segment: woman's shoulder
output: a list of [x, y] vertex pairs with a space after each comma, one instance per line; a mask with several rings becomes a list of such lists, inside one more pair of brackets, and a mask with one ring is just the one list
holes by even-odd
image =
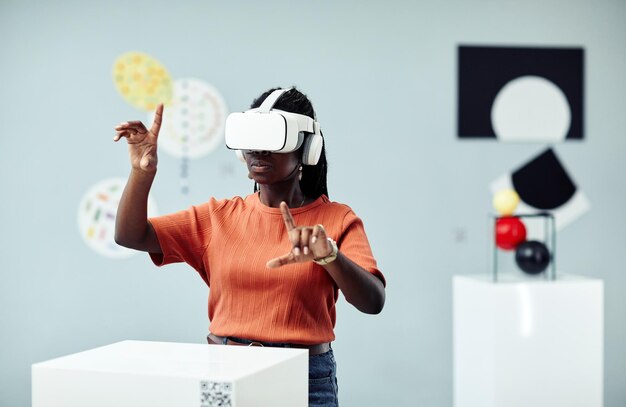
[[348, 205], [344, 203], [336, 201], [333, 201], [326, 196], [327, 195], [323, 195], [318, 198], [320, 202], [320, 210], [328, 211], [332, 211], [336, 213], [343, 213], [345, 214], [350, 213], [354, 213], [353, 209]]
[[340, 230], [344, 231], [356, 225], [362, 224], [362, 220], [355, 212], [352, 207], [344, 203], [330, 200], [327, 196], [322, 196], [320, 199], [321, 203], [318, 208], [317, 216], [320, 221], [329, 231], [336, 227], [340, 228]]

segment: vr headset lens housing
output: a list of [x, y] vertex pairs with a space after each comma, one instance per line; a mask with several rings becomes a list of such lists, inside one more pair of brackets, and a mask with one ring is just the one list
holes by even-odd
[[275, 109], [268, 112], [259, 112], [256, 108], [245, 112], [231, 113], [227, 118], [225, 125], [225, 140], [228, 148], [238, 150], [267, 151], [282, 153], [286, 153], [294, 151], [301, 147], [304, 138], [303, 131], [314, 132], [312, 119], [307, 116], [286, 112]]

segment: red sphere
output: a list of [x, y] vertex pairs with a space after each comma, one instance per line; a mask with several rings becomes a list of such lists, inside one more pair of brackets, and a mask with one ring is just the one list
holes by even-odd
[[514, 250], [518, 245], [526, 240], [526, 229], [521, 220], [518, 217], [508, 216], [497, 219], [496, 224], [495, 232], [496, 246], [504, 250]]

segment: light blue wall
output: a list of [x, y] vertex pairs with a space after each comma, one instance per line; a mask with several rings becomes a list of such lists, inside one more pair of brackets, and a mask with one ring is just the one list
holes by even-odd
[[[488, 182], [542, 150], [544, 145], [499, 144], [487, 141], [461, 142], [456, 138], [456, 48], [459, 43], [583, 46], [586, 53], [586, 140], [556, 145], [556, 152], [591, 201], [593, 210], [559, 234], [559, 270], [602, 278], [606, 283], [605, 406], [626, 406], [626, 294], [626, 219], [624, 215], [626, 159], [626, 3], [621, 0], [605, 1], [318, 1], [301, 2], [273, 1], [153, 1], [1, 1], [0, 6], [0, 348], [0, 406], [29, 405], [31, 363], [125, 339], [202, 342], [206, 329], [206, 287], [185, 265], [156, 270], [145, 255], [117, 261], [98, 256], [81, 241], [76, 220], [79, 200], [90, 186], [101, 179], [129, 174], [126, 147], [111, 142], [114, 124], [127, 119], [144, 119], [144, 115], [121, 100], [111, 81], [111, 66], [117, 55], [133, 49], [156, 56], [176, 78], [197, 77], [219, 88], [233, 111], [243, 109], [261, 90], [278, 85], [297, 85], [313, 99], [329, 145], [331, 198], [350, 204], [364, 220], [375, 253], [388, 279], [387, 305], [381, 316], [364, 316], [340, 299], [336, 345], [342, 406], [451, 406], [452, 398], [451, 275], [486, 272], [488, 259], [487, 216], [491, 209]], [[233, 154], [222, 147], [210, 156], [191, 163], [191, 196], [183, 197], [178, 188], [179, 160], [161, 153], [158, 177], [153, 192], [163, 214], [214, 196], [223, 197], [247, 193], [253, 188]]]

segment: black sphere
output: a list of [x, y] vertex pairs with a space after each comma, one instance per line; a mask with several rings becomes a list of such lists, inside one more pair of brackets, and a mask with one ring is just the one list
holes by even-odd
[[515, 260], [519, 268], [526, 273], [531, 274], [537, 274], [542, 272], [546, 269], [550, 262], [550, 253], [545, 244], [539, 241], [530, 240], [532, 241], [526, 241], [517, 246], [515, 256]]

